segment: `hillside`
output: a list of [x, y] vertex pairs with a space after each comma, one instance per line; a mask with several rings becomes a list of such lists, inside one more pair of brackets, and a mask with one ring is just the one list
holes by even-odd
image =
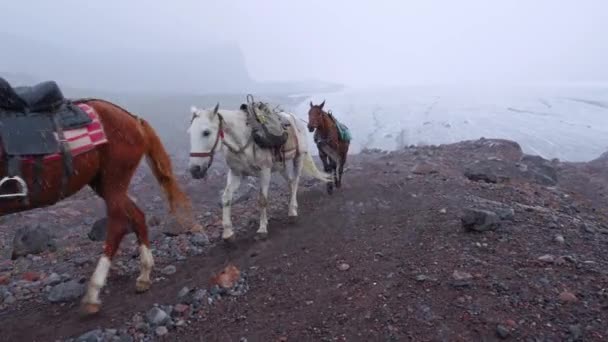
[[[180, 181], [191, 197], [208, 234], [165, 236], [162, 232], [170, 228], [159, 192], [147, 170], [137, 173], [131, 191], [148, 216], [155, 255], [154, 283], [149, 293], [135, 295], [133, 288], [138, 271], [137, 249], [132, 235], [125, 241], [110, 273], [101, 315], [83, 320], [78, 311], [79, 280], [89, 278], [103, 244], [86, 238], [94, 220], [104, 216], [100, 202], [88, 190], [56, 206], [4, 218], [0, 233], [0, 244], [8, 254], [15, 230], [43, 222], [55, 234], [59, 250], [0, 263], [0, 291], [5, 302], [0, 305], [0, 340], [64, 340], [82, 335], [81, 340], [130, 340], [315, 341], [438, 341], [492, 341], [501, 339], [523, 341], [605, 341], [608, 336], [608, 254], [608, 186], [606, 154], [588, 163], [566, 163], [525, 155], [518, 144], [512, 141], [483, 139], [439, 146], [411, 147], [392, 152], [366, 150], [350, 159], [342, 190], [329, 197], [321, 184], [305, 179], [301, 185], [299, 221], [291, 225], [286, 218], [287, 190], [280, 177], [275, 177], [270, 193], [269, 240], [253, 240], [258, 216], [254, 182], [246, 181], [232, 207], [237, 236], [236, 245], [228, 246], [219, 241], [221, 212], [218, 203], [225, 179], [223, 161], [218, 159], [207, 181], [193, 181], [186, 172], [178, 170]], [[243, 272], [234, 288], [222, 291], [212, 286], [211, 277], [231, 263]], [[58, 294], [68, 296], [62, 304], [48, 302]], [[185, 163], [185, 156], [174, 156], [176, 163]]]
[[17, 85], [27, 85], [46, 80], [56, 80], [63, 88], [96, 92], [178, 95], [183, 94], [196, 94], [241, 93], [245, 92], [281, 94], [307, 93], [341, 89], [341, 85], [321, 81], [295, 82], [260, 82], [251, 78], [247, 69], [245, 57], [237, 44], [203, 42], [186, 47], [180, 46], [170, 46], [142, 48], [135, 45], [127, 47], [99, 46], [91, 42], [80, 42], [72, 46], [62, 46], [0, 32], [3, 53], [0, 68], [0, 77], [5, 77]]

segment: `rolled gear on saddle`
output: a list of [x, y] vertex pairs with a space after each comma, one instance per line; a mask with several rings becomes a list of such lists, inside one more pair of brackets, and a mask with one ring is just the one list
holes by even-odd
[[267, 149], [276, 149], [281, 147], [287, 142], [289, 122], [283, 119], [278, 110], [272, 109], [265, 103], [254, 101], [253, 97], [250, 93], [247, 97], [247, 104], [241, 105], [241, 110], [245, 111], [248, 115], [247, 121], [252, 130], [253, 141], [260, 147]]

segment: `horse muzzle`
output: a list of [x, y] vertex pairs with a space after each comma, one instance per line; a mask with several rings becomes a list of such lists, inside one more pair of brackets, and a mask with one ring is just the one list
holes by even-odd
[[190, 170], [191, 176], [195, 179], [202, 179], [206, 177], [208, 168], [204, 168], [198, 165], [193, 165], [194, 166], [191, 166], [189, 172]]
[[308, 131], [312, 133], [313, 131], [314, 133], [315, 127], [308, 125]]

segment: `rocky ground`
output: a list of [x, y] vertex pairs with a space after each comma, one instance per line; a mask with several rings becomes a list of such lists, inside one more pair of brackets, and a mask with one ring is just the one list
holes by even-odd
[[[147, 215], [153, 241], [156, 264], [151, 291], [139, 295], [133, 290], [139, 266], [134, 235], [130, 234], [122, 245], [102, 296], [102, 313], [92, 317], [81, 316], [78, 302], [102, 249], [104, 205], [88, 189], [53, 207], [3, 217], [0, 224], [0, 321], [0, 341], [139, 341], [158, 340], [177, 341], [490, 341], [503, 339], [525, 341], [602, 341], [608, 339], [608, 153], [589, 163], [569, 163], [523, 155], [516, 142], [484, 139], [449, 145], [407, 148], [393, 153], [367, 150], [351, 158], [342, 189], [329, 197], [320, 183], [305, 179], [300, 189], [300, 220], [291, 224], [287, 219], [287, 190], [279, 176], [271, 188], [270, 237], [264, 241], [253, 240], [258, 218], [255, 179], [244, 183], [233, 211], [238, 240], [231, 246], [219, 241], [220, 224], [219, 194], [225, 183], [221, 160], [217, 161], [208, 181], [193, 181], [183, 171], [177, 174], [191, 198], [207, 234], [177, 234], [156, 185], [144, 165], [133, 181], [131, 194]], [[11, 260], [11, 253], [24, 256]]]

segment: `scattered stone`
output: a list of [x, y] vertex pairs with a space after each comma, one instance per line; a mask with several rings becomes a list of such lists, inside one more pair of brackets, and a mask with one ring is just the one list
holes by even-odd
[[439, 212], [442, 214], [446, 214], [447, 212], [448, 211], [444, 208], [442, 208]]
[[91, 241], [105, 241], [107, 233], [107, 218], [104, 217], [104, 218], [97, 220], [93, 225], [87, 236], [88, 236]]
[[501, 324], [498, 324], [496, 330], [497, 336], [501, 338], [501, 339], [505, 339], [509, 337], [511, 333], [509, 329], [510, 328], [508, 328]]
[[101, 329], [96, 329], [91, 331], [90, 331], [80, 336], [76, 339], [76, 342], [99, 342], [103, 341], [103, 333]]
[[156, 336], [164, 336], [169, 333], [167, 327], [164, 326], [160, 326], [155, 329]]
[[488, 170], [475, 169], [475, 168], [470, 167], [465, 170], [464, 176], [470, 180], [475, 182], [498, 183], [499, 177], [495, 174]]
[[40, 280], [41, 277], [39, 273], [29, 271], [22, 274], [22, 279], [29, 282], [34, 282]]
[[176, 273], [176, 267], [172, 265], [167, 265], [169, 266], [164, 267], [161, 271], [162, 274], [167, 275], [171, 275]]
[[11, 294], [9, 294], [4, 298], [3, 303], [8, 304], [14, 304], [16, 302], [16, 298]]
[[161, 219], [156, 216], [152, 216], [148, 221], [148, 225], [152, 227], [153, 227], [157, 226], [161, 224]]
[[538, 260], [544, 262], [548, 263], [552, 263], [555, 262], [555, 256], [548, 254], [547, 254], [538, 258]]
[[195, 233], [191, 236], [190, 240], [192, 244], [196, 246], [203, 247], [209, 245], [210, 242], [208, 236], [204, 233]]
[[72, 301], [78, 299], [84, 294], [85, 290], [85, 285], [75, 280], [72, 280], [67, 282], [58, 284], [52, 288], [48, 296], [48, 300], [53, 303], [66, 302]]
[[346, 263], [340, 263], [342, 264], [338, 265], [338, 269], [341, 271], [346, 271], [350, 269], [350, 265]]
[[437, 170], [435, 165], [425, 162], [420, 162], [422, 163], [417, 163], [412, 169], [412, 173], [414, 174], [421, 175], [425, 175], [438, 173], [438, 170]]
[[500, 226], [500, 222], [499, 218], [496, 213], [486, 210], [467, 208], [464, 213], [463, 217], [461, 219], [461, 223], [465, 231], [475, 231], [482, 232], [496, 229]]
[[230, 264], [223, 269], [220, 273], [216, 275], [211, 279], [211, 283], [217, 285], [222, 288], [227, 289], [234, 287], [234, 286], [240, 278], [240, 270], [234, 265]]
[[170, 319], [169, 315], [163, 310], [157, 307], [154, 307], [146, 313], [146, 321], [152, 325], [156, 326], [164, 324]]
[[43, 284], [43, 285], [48, 286], [54, 286], [62, 282], [62, 278], [59, 274], [55, 273], [51, 273], [48, 277], [44, 279]]
[[508, 220], [512, 221], [513, 220], [515, 216], [515, 212], [513, 208], [507, 207], [503, 207], [499, 208], [496, 208], [492, 210], [499, 218], [501, 220]]
[[178, 293], [177, 297], [181, 299], [182, 298], [186, 297], [190, 292], [191, 290], [187, 287], [183, 287]]
[[452, 275], [453, 279], [457, 281], [464, 281], [472, 279], [473, 277], [470, 273], [462, 271], [456, 270], [455, 270]]
[[72, 261], [76, 267], [82, 267], [92, 262], [91, 261], [88, 257], [76, 257], [72, 259]]
[[13, 241], [12, 259], [13, 259], [30, 254], [39, 254], [48, 251], [52, 251], [56, 250], [56, 244], [49, 230], [46, 226], [39, 225], [35, 227], [30, 226], [21, 228], [16, 231]]
[[203, 289], [198, 289], [200, 290], [195, 291], [193, 295], [192, 296], [192, 304], [196, 306], [200, 305], [203, 301], [207, 295], [207, 291]]
[[576, 341], [582, 340], [582, 336], [583, 334], [581, 326], [577, 324], [578, 325], [570, 325], [568, 329], [570, 334], [571, 340]]
[[183, 316], [190, 308], [190, 306], [185, 304], [181, 304], [182, 303], [175, 305], [175, 306], [173, 311], [179, 316]]
[[416, 276], [416, 281], [417, 281], [421, 282], [426, 281], [430, 279], [429, 277], [423, 274], [420, 274]]
[[567, 291], [563, 291], [565, 292], [560, 293], [558, 299], [559, 297], [560, 302], [561, 302], [565, 304], [570, 303], [574, 303], [578, 301], [578, 299], [575, 294], [572, 293]]
[[565, 238], [561, 235], [559, 234], [555, 236], [555, 241], [561, 244], [564, 244], [565, 242]]

